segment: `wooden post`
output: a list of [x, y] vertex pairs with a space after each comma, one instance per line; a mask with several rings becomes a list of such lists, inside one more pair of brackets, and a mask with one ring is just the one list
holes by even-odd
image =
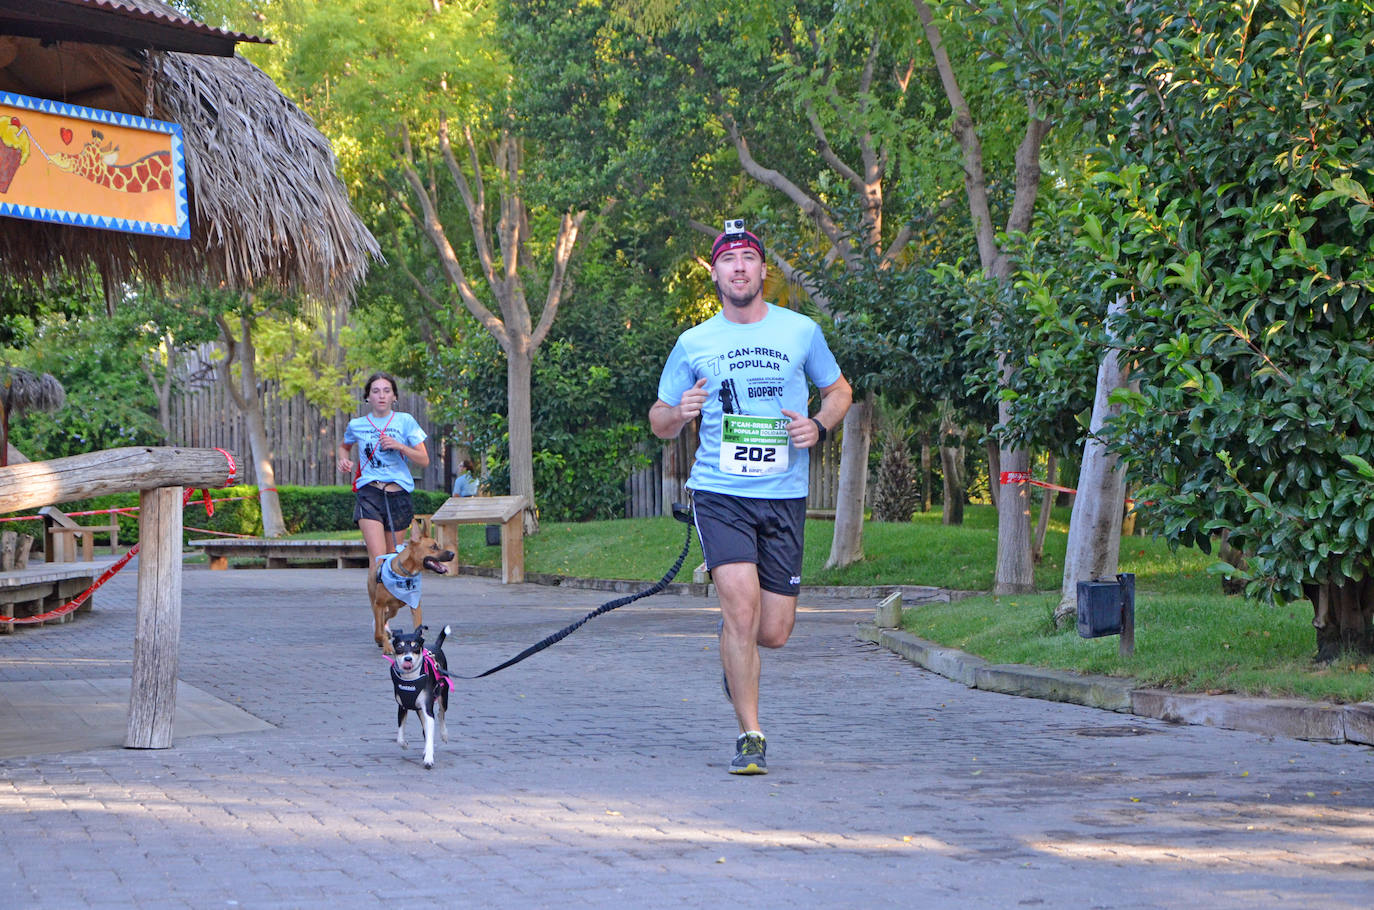
[[171, 747], [176, 700], [182, 584], [181, 552], [183, 491], [181, 487], [163, 487], [142, 491], [140, 497], [140, 543], [136, 631], [126, 747], [156, 749]]
[[1135, 649], [1134, 609], [1134, 598], [1133, 593], [1129, 596], [1123, 596], [1121, 624], [1118, 652], [1120, 657], [1132, 657]]
[[434, 537], [442, 550], [454, 552], [454, 558], [449, 562], [445, 564], [450, 576], [456, 576], [459, 572], [459, 550], [457, 528], [455, 524], [446, 522], [442, 524], [431, 522]]
[[502, 564], [502, 583], [507, 584], [515, 584], [524, 582], [524, 548], [523, 509], [503, 523], [501, 530]]

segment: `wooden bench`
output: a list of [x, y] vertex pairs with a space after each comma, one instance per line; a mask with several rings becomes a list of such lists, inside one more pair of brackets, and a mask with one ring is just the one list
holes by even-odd
[[365, 542], [360, 539], [278, 539], [256, 538], [224, 538], [220, 539], [194, 539], [189, 541], [189, 546], [201, 548], [208, 555], [211, 570], [224, 570], [229, 568], [228, 559], [232, 557], [265, 559], [267, 568], [287, 568], [292, 561], [334, 561], [337, 568], [367, 568], [368, 556]]
[[[43, 565], [0, 573], [0, 634], [14, 633], [15, 625], [10, 619], [29, 617], [48, 612], [66, 603], [90, 586], [104, 567], [100, 565], [80, 563], [73, 563], [60, 566]], [[43, 621], [43, 625], [67, 623], [74, 620], [76, 613], [68, 613]], [[89, 612], [92, 608], [94, 599], [93, 594], [75, 612]]]
[[76, 561], [77, 544], [81, 549], [81, 561], [88, 562], [93, 560], [95, 533], [109, 533], [110, 554], [117, 554], [119, 525], [117, 514], [111, 513], [105, 516], [105, 523], [84, 525], [78, 523], [59, 508], [49, 505], [38, 510], [44, 521], [44, 562], [59, 563]]
[[452, 575], [458, 574], [458, 550], [457, 525], [465, 523], [501, 524], [502, 582], [507, 584], [524, 582], [524, 513], [530, 504], [525, 496], [475, 496], [470, 497], [450, 497], [430, 519], [435, 531], [435, 536], [441, 546], [454, 552], [455, 557], [448, 566]]

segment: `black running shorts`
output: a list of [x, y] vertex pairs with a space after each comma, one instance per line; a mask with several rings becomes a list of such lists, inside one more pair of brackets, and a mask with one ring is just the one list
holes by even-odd
[[381, 522], [385, 530], [398, 531], [408, 531], [413, 519], [413, 508], [411, 495], [408, 491], [400, 490], [388, 492], [369, 484], [359, 488], [356, 492], [355, 508], [353, 517], [355, 523], [363, 518]]
[[800, 590], [806, 499], [755, 499], [695, 490], [693, 494], [693, 512], [695, 524], [708, 570], [727, 563], [750, 562], [757, 565], [761, 589], [786, 596], [796, 596]]

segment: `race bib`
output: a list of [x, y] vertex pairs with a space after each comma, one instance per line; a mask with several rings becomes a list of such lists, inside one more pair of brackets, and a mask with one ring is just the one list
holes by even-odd
[[731, 414], [724, 414], [720, 454], [720, 469], [723, 473], [747, 476], [757, 476], [784, 472], [787, 468], [789, 455], [789, 437], [786, 429], [790, 421], [785, 418], [770, 418]]

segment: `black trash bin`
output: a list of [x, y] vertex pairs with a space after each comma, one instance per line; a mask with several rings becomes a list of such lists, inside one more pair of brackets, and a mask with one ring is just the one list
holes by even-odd
[[1133, 623], [1135, 577], [1133, 573], [1121, 573], [1113, 580], [1080, 581], [1077, 586], [1077, 630], [1081, 638], [1095, 638], [1121, 634], [1124, 625]]

